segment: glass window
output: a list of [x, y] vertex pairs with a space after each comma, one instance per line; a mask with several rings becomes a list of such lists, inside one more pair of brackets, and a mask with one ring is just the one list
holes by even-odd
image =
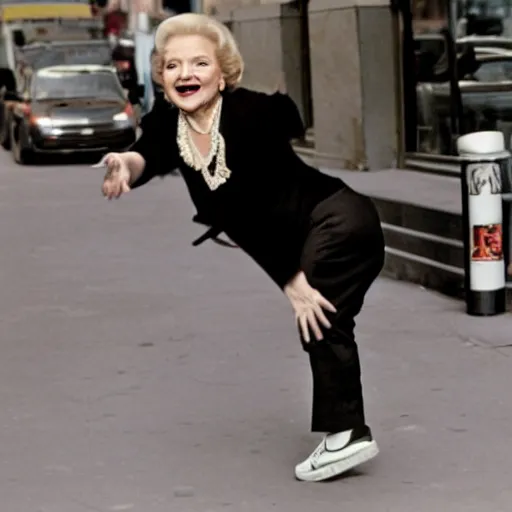
[[61, 65], [109, 65], [112, 61], [112, 53], [108, 44], [103, 45], [74, 43], [69, 45], [36, 45], [24, 48], [20, 53], [19, 59], [26, 63], [30, 67], [34, 69], [40, 69], [45, 67]]
[[445, 155], [456, 155], [455, 141], [460, 134], [482, 130], [502, 130], [508, 142], [512, 133], [512, 0], [453, 0], [446, 2], [439, 0], [411, 0], [412, 34], [407, 40], [407, 30], [403, 31], [404, 43], [404, 70], [415, 68], [414, 76], [404, 76], [404, 108], [406, 135], [406, 151]]
[[99, 71], [50, 70], [41, 70], [34, 78], [32, 86], [32, 96], [37, 100], [69, 99], [92, 98], [108, 100], [118, 100], [123, 97], [123, 91], [117, 77], [113, 72]]
[[496, 82], [503, 82], [512, 81], [512, 56], [508, 59], [498, 59], [482, 60], [477, 70], [473, 73], [472, 78], [479, 82], [487, 82], [491, 83]]

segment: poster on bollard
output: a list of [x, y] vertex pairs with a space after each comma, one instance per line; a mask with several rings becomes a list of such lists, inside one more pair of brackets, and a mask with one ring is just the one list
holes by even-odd
[[503, 260], [503, 230], [501, 224], [492, 224], [483, 226], [481, 225], [473, 226], [472, 241], [472, 261], [499, 261]]

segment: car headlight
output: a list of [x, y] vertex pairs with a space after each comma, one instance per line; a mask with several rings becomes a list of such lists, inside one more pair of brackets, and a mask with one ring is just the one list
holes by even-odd
[[52, 121], [52, 119], [48, 117], [39, 117], [35, 119], [36, 124], [40, 127], [43, 128], [51, 128], [53, 124]]
[[125, 128], [129, 126], [134, 128], [136, 124], [133, 108], [130, 103], [126, 103], [123, 110], [113, 115], [113, 122], [119, 126]]
[[116, 122], [120, 122], [125, 123], [131, 121], [130, 116], [125, 112], [122, 112], [118, 113], [113, 116], [113, 120]]

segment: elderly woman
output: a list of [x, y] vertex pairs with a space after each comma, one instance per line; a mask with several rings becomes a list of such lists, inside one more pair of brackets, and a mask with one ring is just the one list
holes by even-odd
[[319, 445], [307, 459], [296, 466], [295, 475], [299, 480], [318, 481], [334, 477], [374, 457], [379, 451], [365, 420], [359, 356], [354, 337], [354, 319], [361, 309], [366, 292], [381, 270], [384, 259], [384, 244], [379, 218], [370, 200], [354, 191], [339, 179], [328, 176], [305, 164], [292, 149], [290, 139], [301, 135], [296, 128], [298, 115], [295, 105], [288, 96], [278, 93], [268, 95], [238, 87], [243, 72], [243, 61], [232, 35], [225, 26], [204, 15], [188, 13], [170, 18], [161, 23], [155, 35], [156, 52], [152, 61], [154, 79], [162, 85], [167, 100], [178, 108], [157, 105], [142, 120], [142, 135], [126, 153], [107, 153], [102, 162], [108, 168], [102, 189], [105, 196], [112, 200], [158, 176], [166, 176], [176, 168], [180, 170], [197, 211], [196, 220], [211, 228], [195, 245], [224, 233], [262, 268], [288, 298], [294, 311], [302, 346], [310, 359], [313, 381], [312, 431], [324, 433]]

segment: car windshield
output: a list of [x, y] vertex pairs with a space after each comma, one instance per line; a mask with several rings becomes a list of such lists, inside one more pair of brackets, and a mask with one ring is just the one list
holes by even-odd
[[48, 71], [46, 70], [37, 74], [33, 83], [33, 97], [37, 100], [66, 99], [94, 98], [106, 100], [118, 100], [123, 97], [123, 91], [115, 73], [103, 71]]
[[110, 65], [112, 61], [112, 53], [108, 45], [81, 44], [57, 46], [39, 46], [22, 50], [19, 59], [24, 62], [31, 68], [36, 70], [51, 66], [62, 65]]

